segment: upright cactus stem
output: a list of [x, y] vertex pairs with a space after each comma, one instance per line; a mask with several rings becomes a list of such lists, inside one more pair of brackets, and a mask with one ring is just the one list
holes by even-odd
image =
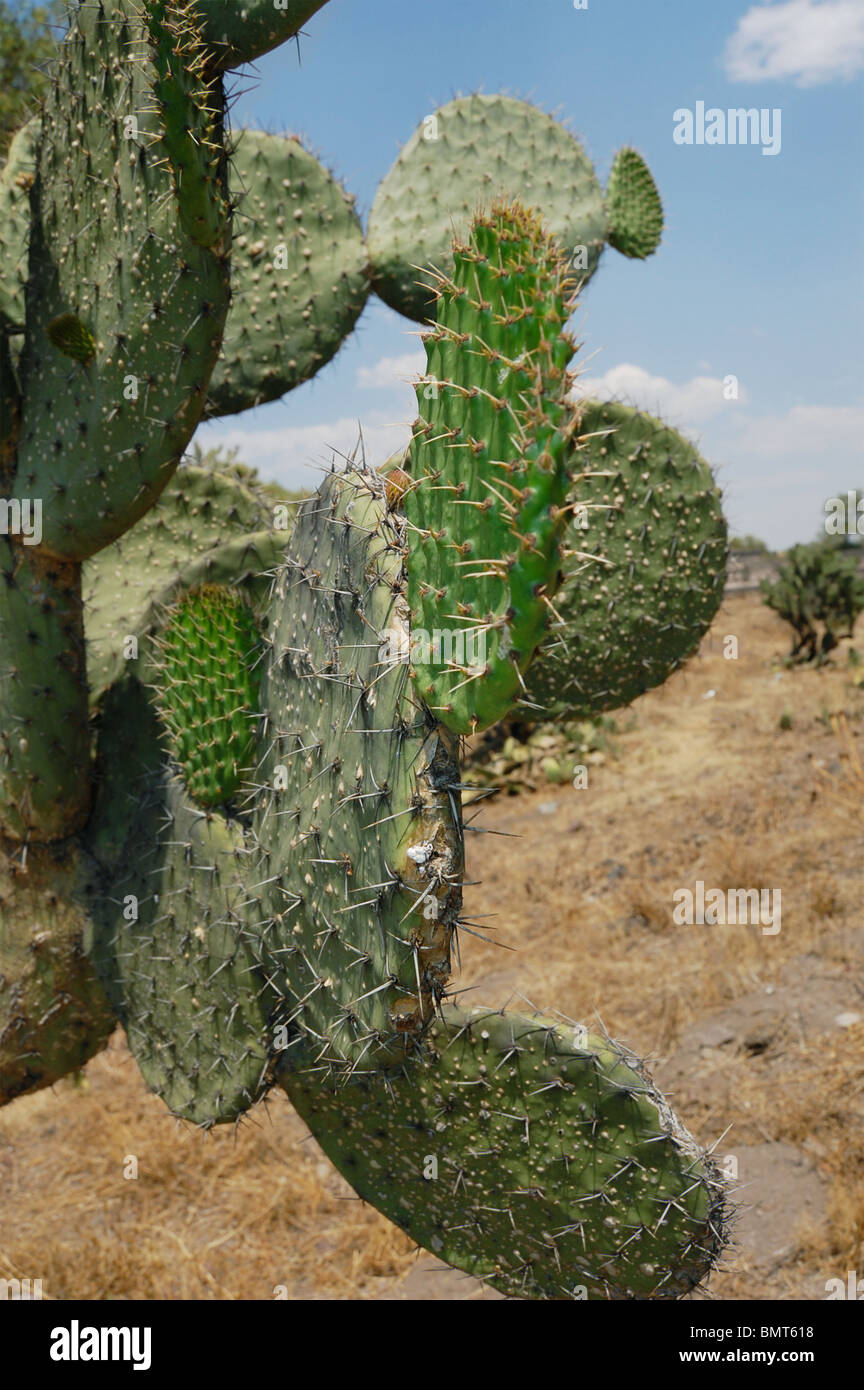
[[564, 255], [533, 213], [497, 202], [488, 216], [476, 218], [469, 243], [455, 245], [453, 277], [438, 280], [438, 324], [426, 334], [427, 372], [416, 389], [420, 414], [410, 451], [412, 482], [402, 501], [409, 526], [408, 600], [413, 627], [429, 635], [424, 647], [412, 652], [411, 671], [418, 693], [440, 720], [456, 733], [470, 734], [502, 718], [524, 688], [524, 673], [546, 630], [550, 600], [559, 576], [575, 416], [567, 397], [574, 381], [567, 368], [576, 347], [564, 327], [573, 307], [572, 282]]
[[161, 136], [170, 162], [180, 223], [189, 238], [197, 245], [225, 252], [229, 226], [226, 181], [226, 154], [222, 133], [223, 115], [220, 79], [212, 72], [212, 59], [202, 38], [196, 0], [150, 0], [144, 12], [155, 57], [153, 93], [161, 118]]

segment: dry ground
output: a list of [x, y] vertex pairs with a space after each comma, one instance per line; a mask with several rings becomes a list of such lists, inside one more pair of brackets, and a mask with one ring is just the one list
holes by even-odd
[[[565, 785], [490, 802], [480, 824], [521, 837], [469, 836], [469, 874], [468, 905], [515, 954], [465, 936], [460, 986], [472, 986], [471, 1001], [498, 1004], [519, 993], [537, 1006], [596, 1023], [652, 1059], [652, 1069], [689, 1127], [737, 1172], [744, 1208], [725, 1268], [711, 1280], [710, 1295], [719, 1299], [824, 1299], [826, 1280], [864, 1269], [864, 918], [860, 909], [864, 780], [856, 750], [864, 748], [864, 695], [843, 650], [828, 671], [784, 671], [786, 629], [752, 594], [732, 596], [691, 666], [637, 704], [616, 741], [618, 756], [591, 764], [587, 791]], [[280, 1093], [237, 1129], [204, 1134], [179, 1126], [145, 1090], [120, 1033], [80, 1079], [16, 1102], [0, 1114], [0, 1277], [41, 1278], [47, 1298], [275, 1298], [339, 1299], [487, 1297], [482, 1287], [415, 1256], [406, 1237], [357, 1201], [322, 1156]], [[701, 879], [708, 887], [781, 889], [782, 931], [768, 936], [757, 926], [675, 926], [672, 893]], [[722, 656], [727, 633], [740, 641], [737, 661]]]

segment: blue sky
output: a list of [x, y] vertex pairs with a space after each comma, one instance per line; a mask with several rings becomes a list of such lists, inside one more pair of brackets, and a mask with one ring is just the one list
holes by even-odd
[[[582, 139], [604, 186], [615, 150], [634, 144], [648, 161], [663, 198], [666, 226], [659, 252], [645, 262], [629, 261], [608, 248], [573, 317], [588, 391], [612, 394], [658, 413], [693, 437], [721, 476], [732, 533], [755, 532], [777, 548], [815, 535], [827, 497], [864, 482], [864, 333], [864, 0], [776, 0], [772, 3], [594, 0], [579, 11], [567, 0], [332, 0], [307, 23], [299, 61], [295, 44], [281, 47], [236, 82], [232, 123], [300, 135], [356, 194], [364, 221], [378, 184], [421, 119], [458, 93], [506, 91], [555, 113]], [[334, 449], [349, 450], [362, 424], [371, 462], [381, 462], [406, 438], [415, 410], [410, 374], [420, 368], [416, 327], [372, 297], [354, 334], [320, 375], [279, 402], [201, 427], [200, 444], [239, 444], [241, 457], [289, 486], [308, 485]], [[673, 140], [674, 112], [702, 101], [709, 108], [754, 107], [781, 110], [782, 146], [775, 157], [752, 145], [680, 145]], [[724, 400], [722, 381], [736, 375], [740, 398]]]

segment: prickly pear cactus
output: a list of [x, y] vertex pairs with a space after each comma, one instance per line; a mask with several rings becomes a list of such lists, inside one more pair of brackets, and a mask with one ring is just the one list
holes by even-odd
[[[559, 574], [576, 425], [569, 403], [568, 268], [586, 279], [606, 238], [628, 254], [649, 254], [659, 235], [659, 205], [632, 159], [616, 166], [606, 203], [578, 143], [524, 103], [474, 97], [440, 113], [437, 151], [406, 149], [375, 203], [366, 250], [350, 200], [295, 142], [248, 135], [231, 162], [220, 73], [297, 33], [321, 0], [273, 6], [258, 0], [112, 0], [75, 7], [40, 122], [16, 140], [0, 183], [0, 483], [30, 527], [0, 536], [0, 906], [0, 1100], [46, 1085], [93, 1054], [119, 1017], [147, 1082], [175, 1114], [203, 1126], [235, 1120], [278, 1083], [354, 1187], [434, 1252], [518, 1297], [677, 1298], [710, 1273], [725, 1237], [725, 1196], [718, 1173], [666, 1108], [635, 1057], [571, 1024], [451, 1006], [446, 997], [459, 926], [464, 856], [457, 740], [521, 699]], [[176, 466], [201, 413], [241, 409], [289, 390], [331, 357], [361, 310], [371, 281], [390, 302], [419, 315], [438, 299], [409, 470], [393, 477], [356, 469], [330, 476], [290, 529], [280, 527], [271, 497], [247, 479]], [[412, 645], [420, 623], [492, 634], [481, 678]], [[526, 192], [563, 240], [563, 251], [532, 213], [497, 196]], [[418, 292], [405, 271], [410, 262], [433, 270]], [[426, 1175], [430, 1157], [452, 1182], [452, 1193]], [[460, 208], [466, 224], [454, 251], [449, 219]], [[231, 223], [239, 199], [247, 231]]]
[[[166, 706], [166, 690], [194, 683], [201, 628], [212, 620], [213, 592], [193, 587], [166, 624], [173, 650], [167, 672], [165, 633], [156, 640], [151, 695], [130, 679], [105, 700], [99, 750], [106, 767], [90, 850], [104, 874], [103, 900], [131, 908], [99, 913], [89, 946], [144, 1074], [176, 1113], [203, 1125], [232, 1120], [274, 1083], [283, 1087], [333, 1161], [362, 1195], [440, 1257], [519, 1298], [651, 1298], [683, 1296], [708, 1275], [725, 1240], [725, 1192], [720, 1173], [673, 1116], [635, 1056], [579, 1027], [491, 1010], [459, 1010], [447, 1001], [450, 955], [460, 924], [464, 848], [456, 732], [423, 699], [411, 674], [410, 575], [427, 535], [409, 519], [412, 497], [439, 486], [439, 475], [418, 470], [392, 478], [369, 471], [334, 473], [301, 509], [266, 600], [253, 607], [264, 646], [260, 698], [245, 711], [259, 750], [253, 796], [215, 801], [201, 785], [202, 763], [219, 786], [226, 746], [217, 739], [202, 739], [192, 759], [153, 757], [159, 739], [146, 726], [159, 716], [176, 741], [183, 719], [201, 719], [182, 703]], [[530, 251], [549, 250], [523, 209], [501, 207], [477, 221], [474, 246], [507, 277], [511, 249], [521, 278]], [[526, 312], [545, 361], [565, 380], [572, 344], [561, 344], [560, 283], [538, 266], [518, 282], [522, 308], [547, 306], [549, 338]], [[527, 396], [536, 414], [536, 460], [559, 435], [561, 400], [528, 372]], [[219, 658], [222, 686], [237, 692], [251, 664], [246, 635], [225, 622]], [[478, 307], [462, 295], [462, 337], [446, 339], [457, 381], [460, 350], [471, 362], [481, 337], [466, 331]], [[470, 450], [476, 481], [495, 478], [496, 450]], [[129, 873], [129, 836], [149, 844], [147, 856]], [[131, 769], [146, 825], [127, 793]], [[443, 341], [432, 333], [426, 345], [431, 360]], [[458, 560], [445, 577], [459, 590]], [[559, 449], [578, 450], [565, 429]]]
[[[332, 1160], [361, 1194], [438, 1256], [519, 1298], [680, 1298], [708, 1275], [725, 1240], [725, 1190], [718, 1170], [672, 1115], [636, 1057], [576, 1025], [482, 1009], [458, 1010], [444, 1000], [447, 946], [457, 931], [462, 841], [458, 773], [446, 733], [425, 715], [414, 728], [397, 722], [411, 684], [375, 676], [380, 622], [390, 622], [404, 577], [394, 565], [410, 546], [378, 474], [333, 474], [300, 515], [268, 607], [271, 648], [262, 698], [262, 781], [253, 815], [228, 807], [198, 810], [181, 779], [155, 764], [137, 792], [151, 818], [143, 828], [126, 787], [138, 775], [130, 744], [137, 736], [151, 755], [156, 743], [132, 690], [117, 689], [117, 710], [102, 717], [106, 768], [123, 768], [120, 788], [103, 777], [105, 841], [91, 846], [106, 871], [124, 830], [113, 808], [118, 790], [124, 795], [130, 832], [153, 848], [134, 870], [142, 887], [133, 918], [106, 917], [93, 945], [144, 1074], [175, 1112], [204, 1125], [233, 1118], [275, 1082], [283, 1087]], [[108, 894], [124, 902], [135, 885], [127, 875]], [[443, 755], [436, 769], [426, 751], [434, 739]]]

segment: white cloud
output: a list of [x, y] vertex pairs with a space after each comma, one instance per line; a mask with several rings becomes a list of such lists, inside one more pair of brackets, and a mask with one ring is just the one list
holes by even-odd
[[708, 376], [697, 376], [683, 383], [675, 383], [661, 376], [654, 375], [634, 364], [624, 363], [612, 368], [600, 377], [579, 376], [575, 393], [577, 397], [591, 396], [601, 399], [618, 399], [648, 411], [685, 428], [709, 419], [746, 401], [746, 391], [739, 385], [737, 402], [724, 399], [724, 379]]
[[[240, 462], [258, 468], [264, 480], [277, 481], [287, 488], [316, 487], [334, 457], [337, 469], [344, 467], [345, 459], [353, 454], [360, 438], [361, 424], [367, 466], [378, 467], [409, 441], [411, 432], [410, 424], [391, 422], [381, 412], [374, 412], [361, 420], [349, 416], [318, 424], [262, 430], [246, 430], [216, 422], [201, 427], [197, 440], [204, 449], [220, 446], [227, 448], [238, 447]], [[358, 450], [356, 457], [359, 463], [362, 454]]]
[[789, 79], [801, 86], [812, 86], [839, 78], [850, 78], [864, 68], [864, 0], [784, 0], [783, 3], [753, 6], [745, 13], [725, 48], [724, 63], [726, 74], [733, 81], [753, 81], [763, 79]]
[[370, 367], [360, 366], [356, 373], [356, 383], [358, 387], [366, 389], [391, 389], [424, 372], [426, 361], [424, 352], [420, 350], [395, 356], [384, 356]]
[[864, 434], [864, 407], [797, 406], [780, 415], [766, 416], [748, 421], [739, 438], [739, 447], [754, 455], [800, 458], [803, 462], [810, 460], [809, 476], [821, 477], [825, 476], [825, 463], [829, 456], [835, 456], [839, 474], [855, 468]]
[[700, 452], [714, 467], [724, 488], [724, 508], [734, 533], [756, 533], [776, 548], [813, 537], [823, 515], [825, 499], [843, 487], [861, 486], [860, 442], [864, 435], [864, 406], [797, 405], [784, 412], [755, 415], [742, 388], [737, 402], [723, 399], [721, 378], [700, 375], [678, 384], [633, 364], [623, 363], [594, 379], [579, 377], [577, 394], [619, 399], [646, 410], [695, 438]]

